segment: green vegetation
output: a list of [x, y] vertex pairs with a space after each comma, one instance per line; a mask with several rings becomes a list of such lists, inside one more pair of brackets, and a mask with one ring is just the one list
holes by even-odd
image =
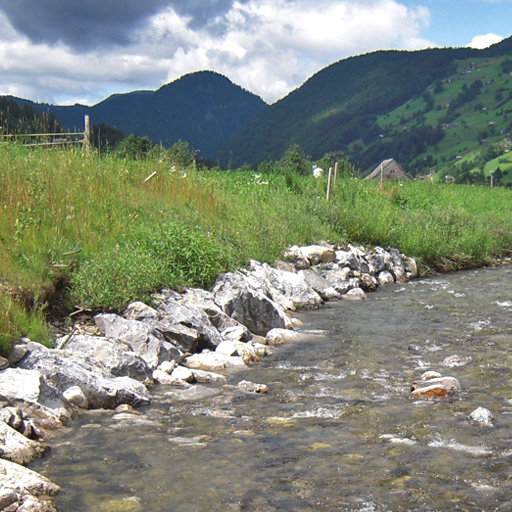
[[10, 135], [20, 133], [58, 133], [62, 131], [59, 123], [53, 114], [39, 113], [34, 107], [27, 104], [20, 106], [15, 100], [0, 96], [0, 135]]
[[[243, 164], [256, 165], [264, 159], [277, 159], [291, 143], [298, 144], [316, 160], [325, 152], [340, 151], [367, 174], [386, 158], [395, 158], [412, 177], [436, 171], [442, 177], [447, 174], [457, 177], [461, 173], [459, 161], [470, 155], [472, 159], [483, 156], [488, 145], [500, 144], [503, 153], [512, 143], [512, 84], [511, 65], [512, 37], [501, 43], [485, 50], [462, 48], [431, 49], [414, 52], [398, 51], [381, 51], [342, 60], [318, 72], [300, 87], [253, 118], [230, 144], [231, 165], [238, 166]], [[512, 177], [503, 180], [504, 186], [512, 182]]]
[[[438, 270], [486, 264], [512, 247], [512, 191], [503, 188], [477, 187], [416, 182], [382, 185], [352, 178], [347, 161], [340, 161], [340, 174], [328, 203], [325, 198], [326, 178], [318, 179], [300, 173], [312, 163], [292, 146], [279, 163], [260, 166], [260, 173], [247, 169], [232, 171], [197, 169], [187, 144], [180, 141], [176, 147], [134, 160], [75, 149], [33, 150], [14, 144], [0, 145], [0, 334], [0, 350], [4, 353], [21, 334], [49, 342], [49, 331], [44, 321], [45, 315], [64, 315], [77, 307], [118, 310], [134, 299], [148, 299], [152, 291], [165, 287], [195, 286], [210, 287], [219, 273], [246, 265], [250, 258], [273, 263], [289, 245], [314, 243], [323, 239], [339, 244], [350, 242], [393, 246]], [[325, 155], [323, 162], [329, 164], [336, 155]]]

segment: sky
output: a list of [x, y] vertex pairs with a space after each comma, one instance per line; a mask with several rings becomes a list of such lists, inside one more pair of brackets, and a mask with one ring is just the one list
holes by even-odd
[[0, 0], [0, 95], [11, 95], [40, 102], [62, 105], [79, 103], [93, 105], [113, 94], [143, 89], [154, 90], [188, 73], [203, 70], [212, 70], [227, 76], [230, 80], [273, 104], [321, 69], [344, 58], [382, 49], [416, 50], [431, 47], [485, 47], [512, 35], [512, 0], [157, 0]]

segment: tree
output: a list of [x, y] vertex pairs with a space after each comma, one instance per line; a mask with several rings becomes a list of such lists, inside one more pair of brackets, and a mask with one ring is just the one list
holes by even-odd
[[93, 125], [92, 129], [92, 133], [91, 140], [93, 145], [99, 149], [113, 149], [122, 141], [124, 137], [124, 133], [120, 130], [107, 125], [102, 123], [98, 125]]
[[182, 168], [188, 167], [195, 163], [195, 152], [190, 149], [189, 143], [184, 141], [180, 139], [172, 145], [168, 152], [170, 161], [172, 164]]
[[147, 154], [153, 146], [153, 144], [147, 136], [141, 137], [131, 134], [130, 134], [119, 143], [116, 149], [116, 154], [124, 158], [131, 159], [144, 159], [147, 155]]
[[286, 151], [283, 157], [276, 165], [276, 171], [285, 174], [291, 173], [303, 175], [307, 175], [311, 173], [312, 169], [312, 165], [310, 161], [298, 144], [292, 144]]

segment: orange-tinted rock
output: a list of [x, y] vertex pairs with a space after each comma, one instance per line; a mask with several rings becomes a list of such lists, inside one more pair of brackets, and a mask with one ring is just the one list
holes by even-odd
[[444, 386], [439, 384], [429, 386], [414, 388], [411, 393], [415, 398], [427, 399], [446, 398], [449, 396], [448, 390]]

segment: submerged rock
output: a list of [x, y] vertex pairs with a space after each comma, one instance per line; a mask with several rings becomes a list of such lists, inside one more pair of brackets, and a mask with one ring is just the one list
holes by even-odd
[[251, 393], [267, 393], [268, 391], [268, 386], [264, 384], [259, 384], [244, 380], [239, 382], [238, 387], [244, 391]]
[[445, 366], [450, 367], [450, 368], [463, 366], [471, 362], [472, 358], [470, 356], [464, 357], [458, 355], [454, 355], [445, 358], [442, 363], [444, 367]]

